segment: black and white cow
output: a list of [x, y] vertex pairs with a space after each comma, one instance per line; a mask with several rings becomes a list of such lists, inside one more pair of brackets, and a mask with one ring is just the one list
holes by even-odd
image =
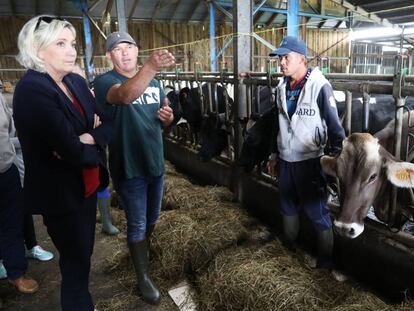
[[256, 115], [251, 116], [246, 126], [243, 137], [244, 139], [240, 157], [238, 164], [243, 167], [246, 172], [252, 171], [255, 166], [259, 166], [267, 160], [270, 153], [271, 137], [274, 133], [277, 122], [276, 106], [267, 110], [263, 115], [259, 117]]
[[[180, 109], [180, 118], [184, 119], [188, 124], [193, 134], [200, 136], [200, 143], [201, 147], [199, 151], [200, 160], [207, 161], [213, 157], [219, 155], [227, 146], [227, 133], [225, 119], [226, 106], [225, 95], [225, 90], [221, 85], [217, 85], [216, 90], [217, 92], [215, 97], [214, 88], [212, 88], [212, 100], [211, 104], [208, 90], [208, 84], [202, 85], [203, 106], [198, 88], [190, 88], [186, 87], [177, 92], [173, 93], [169, 98], [177, 102], [177, 110]], [[234, 101], [228, 96], [229, 109], [232, 105]], [[211, 106], [215, 112], [210, 111]]]
[[[394, 227], [401, 227], [407, 220], [413, 217], [414, 210], [408, 206], [413, 204], [409, 198], [408, 188], [414, 187], [414, 164], [397, 160], [391, 153], [393, 143], [395, 122], [393, 120], [382, 130], [373, 136], [368, 133], [354, 133], [344, 140], [342, 152], [336, 157], [325, 156], [321, 158], [321, 164], [325, 173], [336, 178], [338, 182], [338, 191], [340, 203], [340, 212], [334, 223], [336, 231], [341, 235], [348, 238], [354, 238], [360, 235], [364, 229], [364, 219], [367, 215], [369, 208], [373, 206], [375, 215], [380, 221], [389, 222], [390, 191], [393, 185], [399, 187], [396, 217]], [[413, 132], [408, 126], [406, 112], [404, 124], [403, 135], [407, 135], [408, 131]], [[409, 117], [414, 118], [413, 110]]]
[[[369, 126], [368, 133], [374, 134], [383, 129], [395, 116], [395, 102], [392, 95], [376, 94], [371, 94], [369, 109]], [[361, 94], [353, 94], [352, 107], [351, 129], [351, 133], [362, 132], [363, 110], [362, 99]], [[345, 101], [337, 101], [338, 116], [342, 119], [345, 112]], [[406, 106], [409, 110], [414, 108], [414, 97], [406, 97]]]

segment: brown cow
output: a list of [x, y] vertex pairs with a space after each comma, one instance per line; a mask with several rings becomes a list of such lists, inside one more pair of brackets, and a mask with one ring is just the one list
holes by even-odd
[[[369, 209], [372, 205], [376, 216], [380, 221], [387, 222], [389, 218], [389, 204], [392, 185], [402, 188], [414, 188], [414, 164], [397, 160], [389, 151], [393, 147], [394, 119], [382, 130], [375, 134], [375, 137], [367, 133], [354, 133], [344, 140], [342, 151], [338, 157], [323, 156], [320, 162], [325, 173], [337, 178], [341, 211], [334, 223], [336, 231], [343, 237], [354, 238], [360, 235], [364, 229], [364, 219], [367, 215]], [[407, 206], [407, 189], [398, 190], [398, 201], [395, 226], [401, 227], [407, 219], [413, 216], [414, 211]], [[408, 127], [404, 125], [404, 134], [408, 132]], [[413, 110], [410, 118], [414, 118]], [[404, 121], [408, 119], [406, 113]]]

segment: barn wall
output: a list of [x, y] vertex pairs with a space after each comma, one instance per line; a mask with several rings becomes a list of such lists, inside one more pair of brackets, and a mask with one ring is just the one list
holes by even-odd
[[[143, 63], [152, 50], [156, 48], [165, 47], [172, 51], [185, 71], [192, 71], [196, 68], [205, 71], [209, 71], [210, 56], [209, 39], [209, 29], [208, 24], [197, 23], [155, 22], [140, 22], [134, 21], [129, 23], [129, 31], [139, 43], [141, 47], [139, 63]], [[332, 31], [313, 29], [305, 29], [303, 27], [302, 36], [306, 38], [310, 57], [321, 54], [323, 56], [348, 57], [349, 44], [347, 40], [343, 40], [347, 35], [348, 31]], [[0, 17], [0, 26], [2, 30], [0, 34], [0, 69], [21, 68], [14, 58], [17, 53], [17, 35], [28, 18]], [[108, 68], [110, 65], [105, 56], [104, 41], [95, 28], [91, 25], [95, 68]], [[253, 71], [265, 71], [267, 67], [267, 56], [271, 50], [256, 40], [252, 38], [254, 52]], [[274, 45], [278, 45], [285, 33], [283, 28], [263, 28], [255, 30], [259, 35]], [[230, 24], [217, 24], [216, 29], [216, 47], [218, 53], [232, 33], [232, 28]], [[217, 68], [221, 69], [223, 62], [231, 72], [233, 65], [233, 49], [231, 43], [218, 61]], [[80, 19], [71, 20], [77, 30], [78, 40], [79, 64], [83, 63], [82, 55], [84, 42], [83, 38], [82, 23]], [[0, 77], [4, 80], [17, 80], [24, 72], [10, 72], [0, 71]], [[341, 61], [332, 61], [331, 72], [344, 72], [348, 63]], [[314, 61], [310, 66], [316, 66]]]

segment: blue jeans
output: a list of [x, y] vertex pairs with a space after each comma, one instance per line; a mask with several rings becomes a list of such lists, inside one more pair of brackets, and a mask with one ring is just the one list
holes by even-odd
[[149, 227], [157, 222], [160, 212], [163, 193], [164, 175], [161, 176], [137, 177], [120, 181], [118, 187], [118, 191], [120, 195], [123, 207], [125, 211], [127, 220], [127, 236], [128, 242], [134, 242], [144, 240]]

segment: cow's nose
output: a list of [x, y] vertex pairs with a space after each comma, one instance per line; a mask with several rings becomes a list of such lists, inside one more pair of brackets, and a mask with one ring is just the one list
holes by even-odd
[[349, 233], [349, 236], [353, 237], [355, 234], [355, 230], [352, 226], [349, 230], [348, 235]]

